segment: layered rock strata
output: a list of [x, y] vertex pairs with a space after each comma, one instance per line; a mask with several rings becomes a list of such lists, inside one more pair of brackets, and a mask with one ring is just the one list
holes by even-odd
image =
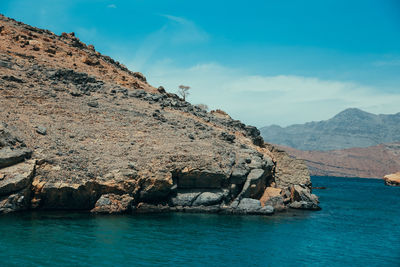
[[133, 213], [174, 211], [246, 214], [270, 214], [276, 211], [290, 208], [319, 209], [317, 197], [311, 193], [311, 182], [306, 166], [300, 161], [291, 158], [284, 152], [264, 143], [257, 128], [243, 124], [221, 111], [208, 112], [166, 91], [161, 87], [157, 89], [148, 84], [143, 74], [130, 71], [121, 64], [85, 45], [73, 34], [58, 35], [0, 16], [0, 108], [0, 178], [0, 213], [30, 209], [39, 210], [83, 210], [95, 213]]

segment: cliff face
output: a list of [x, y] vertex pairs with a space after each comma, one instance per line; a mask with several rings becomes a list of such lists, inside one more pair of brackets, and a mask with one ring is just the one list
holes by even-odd
[[325, 151], [302, 151], [287, 147], [280, 147], [286, 150], [289, 154], [297, 158], [304, 160], [310, 171], [311, 175], [320, 176], [358, 177], [365, 178], [380, 178], [389, 173], [393, 173], [400, 170], [400, 143], [394, 143], [390, 144], [385, 144], [364, 148], [354, 148], [341, 150]]
[[[156, 89], [147, 83], [145, 77], [140, 73], [130, 71], [121, 64], [95, 51], [94, 47], [85, 45], [71, 33], [58, 36], [48, 31], [35, 28], [0, 15], [0, 213], [30, 209], [75, 209], [109, 213], [119, 212], [188, 211], [263, 214], [270, 214], [276, 209], [295, 208], [318, 209], [318, 200], [311, 192], [308, 172], [294, 170], [302, 164], [289, 158], [284, 152], [275, 150], [270, 146], [265, 146], [258, 130], [218, 112], [208, 112], [185, 101], [161, 88]], [[278, 193], [270, 196], [271, 189]]]
[[302, 124], [293, 125], [283, 128], [275, 125], [261, 128], [261, 133], [264, 138], [270, 142], [276, 144], [291, 147], [300, 150], [316, 150], [321, 151], [334, 150], [338, 150], [357, 147], [366, 147], [373, 146], [384, 143], [400, 142], [400, 113], [389, 115], [375, 115], [352, 107], [341, 112], [329, 120]]

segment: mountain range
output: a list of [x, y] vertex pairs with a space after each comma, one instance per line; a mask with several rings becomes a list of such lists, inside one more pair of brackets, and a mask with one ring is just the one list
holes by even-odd
[[261, 128], [261, 132], [264, 138], [288, 152], [292, 156], [304, 160], [309, 169], [311, 175], [318, 176], [331, 176], [373, 178], [382, 178], [385, 174], [393, 173], [400, 170], [400, 113], [389, 115], [377, 115], [354, 108], [350, 108], [341, 112], [332, 118], [324, 121], [293, 125], [283, 128], [275, 125]]
[[378, 145], [384, 143], [400, 142], [400, 113], [388, 115], [381, 114], [377, 115], [360, 110], [356, 108], [349, 108], [339, 113], [332, 118], [324, 121], [310, 122], [303, 124], [297, 124], [285, 127], [274, 125], [263, 127], [260, 130], [264, 139], [272, 143], [301, 150], [318, 150], [323, 151], [344, 149], [358, 147], [366, 147]]

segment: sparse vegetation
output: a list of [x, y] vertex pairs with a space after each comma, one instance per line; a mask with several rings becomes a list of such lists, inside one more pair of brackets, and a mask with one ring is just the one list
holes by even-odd
[[184, 99], [182, 100], [186, 100], [186, 98], [190, 93], [189, 94], [190, 86], [180, 85], [179, 87], [178, 94]]

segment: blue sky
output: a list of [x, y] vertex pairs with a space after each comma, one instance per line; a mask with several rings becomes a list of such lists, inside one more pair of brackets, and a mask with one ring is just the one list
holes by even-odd
[[88, 1], [66, 0], [0, 0], [0, 13], [35, 26], [49, 29], [58, 34], [62, 32], [75, 32], [79, 38], [88, 44], [94, 44], [96, 49], [119, 60], [132, 70], [143, 72], [153, 86], [162, 85], [173, 93], [181, 83], [192, 86], [190, 99], [192, 103], [206, 103], [212, 108], [222, 108], [236, 118], [257, 126], [273, 124], [285, 125], [328, 118], [348, 107], [357, 107], [375, 113], [395, 113], [400, 111], [400, 1], [393, 0], [333, 1], [230, 1], [136, 0], [130, 1], [94, 0]]

